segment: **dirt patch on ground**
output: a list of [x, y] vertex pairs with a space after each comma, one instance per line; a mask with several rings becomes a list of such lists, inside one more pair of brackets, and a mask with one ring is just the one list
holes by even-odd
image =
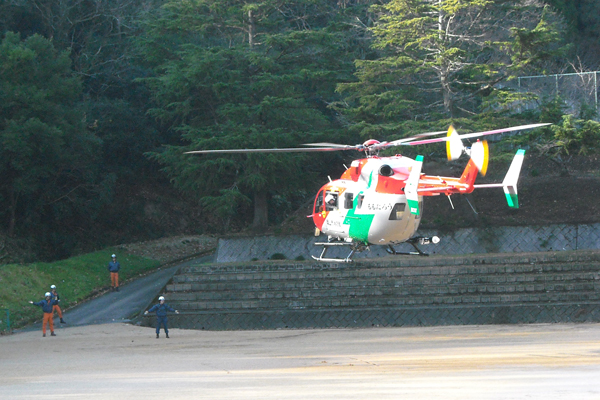
[[169, 263], [204, 254], [216, 249], [218, 238], [204, 235], [198, 236], [191, 236], [181, 236], [165, 238], [157, 240], [121, 245], [120, 248], [130, 253], [141, 256], [161, 261], [163, 263]]

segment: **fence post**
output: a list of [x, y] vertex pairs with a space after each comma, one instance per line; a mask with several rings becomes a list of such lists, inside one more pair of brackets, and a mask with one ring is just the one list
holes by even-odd
[[[10, 332], [10, 311], [7, 307], [7, 309], [5, 309], [6, 313], [6, 331], [9, 332]], [[0, 331], [2, 330], [0, 325]]]
[[598, 113], [598, 92], [597, 77], [598, 71], [595, 71], [594, 74], [594, 86], [595, 100], [596, 110]]

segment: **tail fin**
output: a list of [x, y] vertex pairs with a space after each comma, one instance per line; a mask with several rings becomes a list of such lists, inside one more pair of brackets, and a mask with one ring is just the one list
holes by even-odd
[[502, 186], [505, 193], [506, 197], [509, 207], [514, 208], [519, 208], [518, 201], [517, 189], [517, 185], [520, 173], [524, 158], [525, 150], [519, 149], [516, 154], [503, 181]]
[[519, 208], [517, 189], [517, 185], [524, 158], [525, 150], [519, 149], [516, 154], [502, 183], [494, 184], [490, 184], [474, 185], [475, 188], [481, 188], [502, 187], [504, 191], [507, 201], [509, 207], [514, 208]]

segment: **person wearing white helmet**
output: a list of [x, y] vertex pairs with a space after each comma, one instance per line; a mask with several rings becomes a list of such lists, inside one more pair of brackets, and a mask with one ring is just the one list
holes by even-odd
[[42, 307], [43, 313], [44, 313], [42, 326], [43, 336], [44, 338], [46, 335], [46, 326], [49, 325], [51, 333], [51, 336], [56, 336], [54, 332], [53, 315], [53, 306], [59, 303], [58, 301], [53, 299], [50, 292], [46, 292], [43, 300], [37, 302], [29, 301], [29, 303], [38, 306]]
[[117, 260], [116, 254], [112, 254], [111, 258], [112, 258], [108, 265], [108, 271], [110, 272], [111, 282], [111, 287], [113, 291], [119, 291], [119, 276], [120, 264]]
[[51, 295], [52, 299], [57, 301], [57, 303], [53, 307], [53, 315], [55, 311], [58, 313], [60, 319], [60, 323], [66, 323], [63, 319], [62, 311], [59, 305], [58, 304], [59, 301], [60, 303], [60, 298], [57, 292], [56, 286], [55, 285], [51, 285]]
[[156, 332], [156, 336], [157, 340], [159, 337], [160, 327], [162, 323], [167, 339], [169, 338], [167, 322], [167, 312], [174, 312], [179, 315], [179, 312], [171, 307], [165, 303], [165, 298], [162, 296], [158, 297], [159, 303], [155, 305], [148, 310], [144, 314], [146, 315], [153, 312], [156, 312], [157, 319]]

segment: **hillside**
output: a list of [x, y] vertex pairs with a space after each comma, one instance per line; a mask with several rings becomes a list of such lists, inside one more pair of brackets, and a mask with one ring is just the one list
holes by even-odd
[[[569, 161], [567, 170], [561, 173], [554, 163], [542, 158], [529, 156], [525, 160], [518, 187], [520, 208], [515, 210], [508, 207], [502, 189], [480, 189], [466, 196], [452, 196], [453, 209], [446, 196], [430, 197], [425, 199], [424, 212], [421, 228], [450, 229], [485, 226], [568, 224], [595, 223], [600, 222], [600, 157], [574, 157]], [[121, 200], [117, 208], [123, 210], [119, 215], [110, 214], [118, 222], [109, 228], [105, 224], [90, 228], [85, 232], [81, 232], [76, 254], [92, 251], [98, 248], [168, 238], [178, 241], [180, 237], [206, 234], [206, 220], [196, 204], [185, 200], [173, 190], [145, 185], [129, 186], [126, 195], [118, 196]], [[265, 234], [295, 234], [310, 235], [315, 231], [312, 219], [305, 216], [312, 214], [312, 200], [309, 200], [281, 224], [272, 226]], [[0, 262], [34, 262], [36, 250], [30, 240], [10, 240], [0, 237]], [[444, 176], [459, 176], [465, 162], [430, 161], [425, 159], [424, 172]], [[478, 183], [501, 182], [508, 165], [491, 162], [487, 178], [478, 179]], [[250, 229], [230, 228], [225, 235], [255, 235]]]

